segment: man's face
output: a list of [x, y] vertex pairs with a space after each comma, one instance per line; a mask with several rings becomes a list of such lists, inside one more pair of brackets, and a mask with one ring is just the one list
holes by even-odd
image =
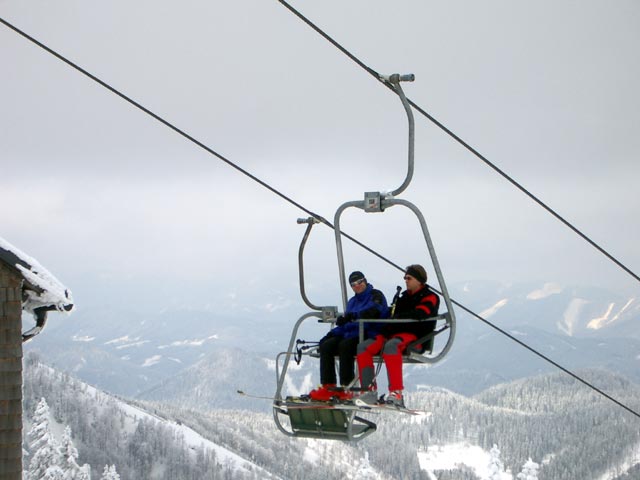
[[412, 276], [407, 274], [405, 274], [404, 278], [407, 290], [411, 293], [413, 293], [420, 289], [422, 285], [419, 281]]
[[355, 294], [362, 293], [365, 289], [367, 284], [366, 283], [365, 279], [360, 279], [350, 284]]

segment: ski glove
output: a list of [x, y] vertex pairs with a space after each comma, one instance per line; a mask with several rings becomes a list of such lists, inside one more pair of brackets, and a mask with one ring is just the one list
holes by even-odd
[[345, 314], [338, 316], [336, 320], [336, 325], [339, 326], [345, 325], [347, 323], [355, 319], [355, 315], [352, 313], [345, 313]]

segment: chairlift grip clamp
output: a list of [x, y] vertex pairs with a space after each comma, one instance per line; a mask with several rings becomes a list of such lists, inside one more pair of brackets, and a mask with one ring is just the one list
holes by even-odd
[[384, 196], [379, 192], [364, 192], [364, 212], [369, 213], [383, 212], [384, 210], [383, 204]]
[[312, 217], [305, 218], [298, 218], [297, 220], [297, 224], [316, 224], [320, 222], [317, 218], [313, 217]]
[[384, 81], [389, 83], [410, 82], [415, 81], [415, 74], [399, 74], [395, 73], [390, 75], [380, 75], [380, 78]]

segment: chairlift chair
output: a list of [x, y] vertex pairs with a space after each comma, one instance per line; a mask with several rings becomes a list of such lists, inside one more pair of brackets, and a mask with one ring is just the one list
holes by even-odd
[[[293, 355], [314, 355], [314, 350], [294, 351], [294, 346], [301, 324], [310, 318], [315, 318], [319, 322], [334, 324], [338, 315], [338, 308], [334, 306], [317, 306], [311, 303], [305, 294], [303, 259], [304, 248], [313, 225], [327, 220], [314, 217], [298, 220], [298, 224], [308, 224], [300, 245], [298, 255], [300, 290], [303, 301], [312, 311], [301, 316], [294, 326], [287, 351], [280, 353], [276, 359], [277, 390], [274, 397], [273, 412], [275, 422], [279, 430], [289, 436], [296, 437], [358, 441], [376, 431], [376, 424], [357, 415], [357, 410], [326, 403], [302, 402], [299, 397], [282, 397], [289, 363]], [[410, 202], [396, 197], [407, 188], [413, 175], [414, 155], [414, 121], [411, 109], [399, 82], [414, 80], [414, 75], [394, 75], [382, 78], [397, 92], [408, 118], [409, 132], [408, 168], [406, 177], [401, 186], [389, 194], [377, 192], [365, 192], [363, 200], [346, 202], [335, 212], [334, 225], [343, 307], [343, 312], [347, 304], [347, 291], [340, 225], [341, 214], [348, 208], [358, 208], [367, 213], [383, 212], [388, 208], [399, 205], [410, 209], [418, 219], [447, 310], [445, 313], [424, 320], [408, 319], [397, 320], [381, 319], [360, 319], [360, 340], [364, 339], [364, 324], [368, 322], [413, 322], [420, 321], [435, 322], [433, 332], [411, 343], [403, 354], [403, 363], [433, 364], [443, 359], [451, 348], [455, 335], [455, 315], [433, 244], [424, 217], [418, 208]], [[442, 335], [447, 336], [444, 345], [436, 349], [434, 340]], [[288, 417], [288, 428], [282, 421], [284, 416]], [[283, 356], [282, 369], [278, 366]]]

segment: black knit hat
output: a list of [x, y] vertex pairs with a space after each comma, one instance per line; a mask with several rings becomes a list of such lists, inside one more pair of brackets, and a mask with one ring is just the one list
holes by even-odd
[[365, 280], [366, 282], [366, 279], [363, 273], [359, 271], [353, 271], [349, 276], [349, 282], [350, 284], [360, 280]]
[[427, 281], [427, 274], [425, 269], [421, 265], [416, 264], [406, 267], [405, 274], [411, 276], [424, 285]]

